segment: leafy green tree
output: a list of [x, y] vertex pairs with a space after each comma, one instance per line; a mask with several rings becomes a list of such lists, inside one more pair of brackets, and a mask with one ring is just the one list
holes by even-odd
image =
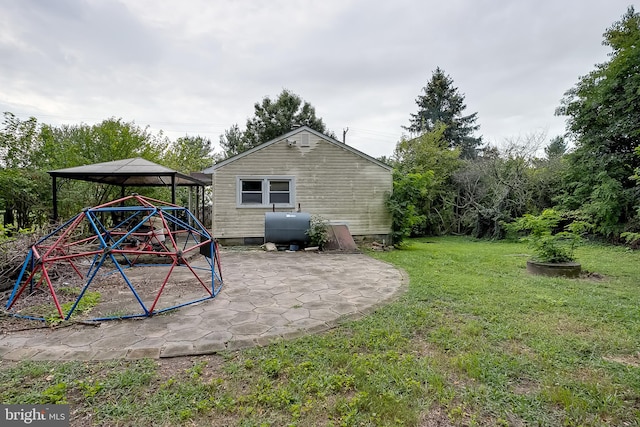
[[459, 158], [460, 150], [450, 150], [446, 138], [446, 126], [440, 123], [436, 128], [415, 138], [404, 138], [396, 145], [393, 156], [393, 162], [401, 172], [423, 172], [427, 170], [433, 170], [435, 174], [435, 178], [441, 183], [447, 180], [451, 174], [460, 164]]
[[296, 126], [305, 125], [334, 139], [336, 135], [328, 131], [322, 119], [317, 117], [314, 107], [299, 96], [285, 89], [280, 94], [275, 101], [266, 96], [261, 102], [254, 104], [255, 116], [247, 120], [245, 130], [241, 132], [239, 127], [236, 123], [219, 138], [225, 156], [229, 157], [240, 153], [277, 137], [290, 131]]
[[162, 160], [162, 164], [166, 166], [184, 173], [200, 171], [214, 164], [220, 156], [215, 154], [211, 140], [198, 136], [185, 136], [178, 139], [170, 144]]
[[36, 158], [34, 154], [38, 151], [40, 144], [39, 136], [40, 126], [35, 118], [32, 117], [26, 120], [21, 120], [13, 114], [9, 112], [4, 112], [3, 128], [0, 132], [0, 163], [3, 167], [12, 169], [21, 168], [33, 168]]
[[32, 224], [40, 224], [46, 221], [46, 211], [51, 200], [50, 181], [46, 173], [37, 170], [40, 159], [39, 152], [42, 145], [40, 134], [42, 126], [33, 117], [26, 120], [22, 120], [7, 111], [4, 115], [3, 127], [0, 131], [0, 162], [3, 166], [0, 170], [0, 208], [3, 212], [3, 226], [7, 228], [15, 227], [19, 229], [29, 228]]
[[[221, 156], [214, 152], [211, 140], [200, 136], [185, 136], [178, 139], [170, 144], [161, 162], [163, 165], [179, 171], [186, 174], [193, 172], [198, 172], [210, 166], [220, 160]], [[176, 203], [187, 206], [189, 205], [193, 206], [194, 200], [192, 199], [193, 193], [192, 189], [187, 187], [178, 187], [176, 194]], [[170, 196], [169, 189], [159, 190], [164, 193], [164, 197], [168, 200]]]
[[[635, 173], [633, 174], [631, 178], [636, 181], [638, 187], [639, 185], [640, 187], [640, 167], [639, 167], [635, 169]], [[637, 157], [640, 158], [640, 145], [635, 148], [635, 152]]]
[[434, 175], [433, 171], [427, 171], [423, 173], [410, 173], [406, 174], [394, 169], [393, 176], [393, 191], [388, 196], [386, 203], [392, 218], [392, 241], [395, 246], [401, 246], [407, 237], [415, 233], [416, 228], [421, 228], [427, 219], [421, 207], [424, 203], [425, 198], [429, 198], [433, 185], [433, 181]]
[[[182, 137], [171, 143], [162, 133], [154, 134], [132, 122], [111, 118], [94, 125], [87, 124], [54, 126], [38, 123], [35, 118], [21, 120], [11, 113], [5, 113], [3, 127], [0, 131], [0, 162], [4, 168], [0, 172], [0, 209], [4, 209], [5, 225], [13, 224], [22, 228], [46, 222], [51, 206], [51, 181], [46, 171], [135, 157], [140, 157], [163, 164], [186, 173], [201, 170], [211, 165], [216, 160], [210, 140], [200, 137]], [[102, 203], [120, 196], [120, 188], [75, 180], [58, 180], [58, 203], [60, 217], [66, 218], [78, 212], [81, 208]], [[142, 188], [131, 188], [130, 192], [137, 192], [168, 201], [168, 188]]]
[[[396, 204], [391, 205], [392, 216], [397, 226], [395, 230], [404, 235], [409, 227], [412, 235], [427, 235], [442, 234], [449, 231], [452, 220], [455, 191], [452, 186], [451, 177], [460, 164], [459, 158], [459, 149], [452, 150], [448, 148], [448, 143], [444, 138], [446, 127], [441, 123], [434, 130], [412, 139], [403, 138], [396, 146], [392, 162], [395, 168], [394, 179], [394, 190], [399, 192], [390, 199]], [[404, 209], [409, 217], [403, 221], [395, 219], [395, 213], [399, 213], [398, 208]]]
[[635, 208], [640, 204], [639, 189], [631, 178], [636, 168], [640, 167], [640, 159], [634, 155], [634, 149], [640, 145], [640, 36], [640, 16], [631, 5], [618, 23], [614, 23], [604, 34], [603, 45], [611, 47], [610, 59], [579, 80], [575, 87], [566, 92], [557, 114], [567, 116], [568, 130], [576, 145], [575, 151], [568, 156], [568, 166], [565, 191], [559, 199], [560, 205], [566, 209], [579, 209], [592, 217], [596, 225], [595, 230], [603, 235], [615, 238], [625, 227], [638, 221], [638, 214]]
[[413, 134], [417, 135], [435, 130], [441, 123], [446, 126], [444, 136], [451, 148], [460, 148], [461, 158], [475, 158], [479, 147], [482, 143], [481, 138], [474, 137], [473, 133], [479, 129], [479, 125], [476, 124], [477, 114], [463, 115], [466, 108], [463, 95], [459, 93], [458, 88], [454, 87], [452, 78], [445, 74], [443, 70], [438, 67], [433, 73], [430, 81], [422, 90], [423, 94], [417, 97], [418, 112], [410, 114], [410, 125], [404, 128]]
[[0, 209], [4, 210], [3, 221], [4, 228], [13, 226], [17, 229], [24, 229], [36, 224], [42, 224], [46, 223], [51, 204], [51, 187], [49, 178], [46, 172], [28, 169], [1, 168], [0, 173]]
[[[168, 151], [168, 140], [160, 133], [156, 135], [132, 122], [126, 122], [121, 119], [110, 118], [94, 125], [65, 125], [58, 127], [43, 125], [40, 135], [42, 143], [38, 156], [39, 160], [38, 167], [43, 170], [52, 170], [135, 157], [142, 157], [148, 160], [160, 163]], [[74, 180], [58, 180], [59, 214], [61, 218], [66, 218], [78, 212], [81, 208], [102, 203], [120, 197], [120, 188], [112, 185], [103, 185]], [[166, 198], [161, 188], [130, 188], [130, 192], [137, 192], [159, 198]]]
[[44, 169], [58, 169], [136, 157], [142, 157], [150, 161], [159, 162], [168, 150], [168, 140], [161, 134], [155, 135], [149, 132], [147, 128], [141, 128], [133, 122], [126, 122], [121, 119], [110, 118], [94, 125], [81, 124], [77, 125], [63, 125], [59, 127], [44, 126], [40, 135], [42, 143], [38, 156], [41, 160], [38, 166]]

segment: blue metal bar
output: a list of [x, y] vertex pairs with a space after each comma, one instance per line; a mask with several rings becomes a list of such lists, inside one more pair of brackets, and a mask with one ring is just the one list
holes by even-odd
[[102, 231], [97, 230], [96, 234], [105, 237], [102, 235], [107, 234], [108, 236], [109, 230], [103, 223], [99, 218], [98, 216], [92, 214], [91, 212], [87, 211], [86, 213], [88, 217], [91, 216], [95, 222], [96, 224]]
[[172, 224], [179, 226], [187, 229], [192, 227], [187, 223], [183, 221], [178, 217], [172, 214], [163, 212], [164, 214], [165, 219], [170, 220]]
[[96, 268], [88, 279], [87, 282], [81, 291], [78, 297], [73, 305], [67, 314], [64, 320], [69, 320], [69, 319], [79, 303], [79, 302], [92, 282], [99, 270], [102, 265], [103, 264], [107, 254], [105, 253], [102, 257], [99, 263]]
[[[214, 263], [212, 268], [211, 269], [211, 292], [215, 297], [216, 293], [216, 276], [215, 272], [216, 268]], [[214, 248], [215, 244], [212, 240], [209, 244], [209, 257], [213, 262], [215, 259], [216, 253], [215, 246]]]
[[[123, 227], [133, 218], [136, 216], [137, 216], [137, 212], [129, 216], [118, 224], [113, 227], [115, 229]], [[124, 209], [120, 209], [121, 212]]]
[[8, 309], [12, 303], [16, 293], [20, 287], [20, 286], [28, 265], [31, 263], [33, 255], [33, 251], [34, 250], [30, 249], [24, 262], [11, 294], [5, 307]]
[[120, 265], [112, 254], [109, 254], [114, 264], [118, 270], [135, 297], [138, 302], [148, 317], [149, 313], [147, 308], [144, 304], [140, 297], [131, 283], [126, 274]]
[[10, 315], [12, 317], [26, 319], [31, 320], [35, 320], [39, 321], [46, 322], [46, 319], [44, 318], [30, 316], [18, 314], [16, 313], [10, 313], [7, 315]]
[[136, 318], [149, 317], [149, 315], [147, 314], [137, 314], [135, 315], [131, 315], [115, 316], [96, 318], [89, 319], [88, 321], [103, 321], [114, 320], [129, 319]]
[[85, 215], [89, 223], [95, 232], [100, 242], [100, 247], [104, 249], [105, 247], [106, 249], [107, 245], [102, 235], [99, 230], [93, 215], [87, 215], [89, 214]]
[[206, 228], [200, 222], [189, 210], [186, 210], [187, 214], [191, 217], [194, 222], [194, 223], [198, 225], [200, 230], [208, 237], [211, 237], [208, 232]]
[[69, 224], [76, 220], [78, 216], [82, 215], [82, 213], [79, 213], [52, 231], [52, 232], [45, 236], [35, 243], [35, 245], [39, 245], [46, 240], [57, 233], [62, 229], [66, 227]]
[[90, 275], [94, 268], [94, 267], [98, 268], [97, 265], [97, 261], [101, 256], [101, 254], [95, 254], [93, 257], [93, 259], [89, 268], [87, 272], [87, 276]]
[[156, 310], [151, 314], [160, 314], [167, 311], [174, 310], [178, 308], [193, 304], [210, 299], [215, 298], [212, 296], [208, 296], [195, 300], [194, 300], [184, 303], [170, 307], [158, 310]]

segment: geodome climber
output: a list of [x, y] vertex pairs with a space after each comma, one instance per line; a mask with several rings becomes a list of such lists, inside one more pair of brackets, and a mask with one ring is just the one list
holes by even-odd
[[96, 207], [86, 208], [80, 213], [31, 246], [6, 305], [7, 313], [13, 316], [37, 320], [69, 320], [72, 315], [82, 316], [82, 320], [96, 321], [140, 317], [147, 317], [214, 298], [220, 290], [223, 284], [216, 242], [207, 230], [189, 210], [180, 206], [134, 194]]

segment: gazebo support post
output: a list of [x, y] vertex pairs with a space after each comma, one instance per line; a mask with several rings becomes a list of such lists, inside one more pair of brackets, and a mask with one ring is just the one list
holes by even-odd
[[57, 222], [58, 218], [58, 214], [57, 195], [57, 181], [55, 176], [53, 176], [52, 183], [53, 208], [53, 214], [52, 218], [53, 222]]

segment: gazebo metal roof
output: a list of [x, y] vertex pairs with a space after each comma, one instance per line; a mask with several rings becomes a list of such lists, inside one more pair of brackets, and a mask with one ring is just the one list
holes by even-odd
[[53, 177], [57, 177], [88, 181], [123, 186], [168, 186], [173, 185], [174, 179], [177, 186], [205, 186], [209, 183], [139, 157], [87, 165], [57, 170], [47, 172]]
[[211, 183], [199, 177], [190, 176], [142, 158], [138, 157], [56, 170], [48, 172], [53, 181], [53, 216], [56, 220], [58, 216], [57, 207], [57, 178], [62, 178], [87, 181], [103, 184], [116, 185], [121, 187], [124, 194], [124, 187], [149, 187], [170, 186], [172, 190], [172, 198], [171, 202], [175, 204], [175, 191], [177, 186], [184, 186], [202, 188], [202, 202], [204, 206], [204, 187]]

